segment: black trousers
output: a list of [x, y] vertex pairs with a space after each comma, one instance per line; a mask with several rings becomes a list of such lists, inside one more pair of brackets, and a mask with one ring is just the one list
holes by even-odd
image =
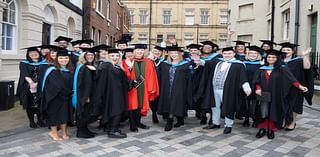
[[129, 116], [129, 121], [131, 129], [132, 128], [137, 128], [141, 123], [141, 115], [140, 113], [141, 109], [135, 109], [137, 110], [132, 110], [128, 112]]
[[79, 110], [78, 108], [78, 110], [82, 113], [76, 113], [76, 125], [78, 129], [85, 128], [87, 127], [91, 119], [90, 109], [90, 105], [92, 104], [84, 104], [82, 107], [84, 108]]

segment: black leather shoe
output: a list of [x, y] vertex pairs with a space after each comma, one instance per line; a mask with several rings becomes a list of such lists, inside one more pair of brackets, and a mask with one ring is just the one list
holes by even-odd
[[30, 122], [29, 127], [32, 128], [37, 128], [37, 124], [34, 122]]
[[121, 132], [122, 131], [112, 131], [108, 133], [108, 137], [111, 138], [125, 138], [128, 136], [126, 134]]
[[232, 127], [227, 127], [225, 128], [223, 133], [226, 134], [230, 134], [232, 131]]
[[91, 131], [87, 128], [86, 127], [86, 131], [90, 134], [94, 136], [98, 135], [97, 134], [97, 133]]
[[261, 138], [266, 135], [266, 129], [259, 129], [258, 133], [256, 134], [256, 138]]
[[172, 130], [173, 126], [173, 118], [168, 118], [164, 131], [168, 131]]
[[174, 128], [177, 128], [184, 125], [184, 119], [182, 118], [178, 118], [178, 122], [174, 125]]
[[201, 112], [197, 111], [196, 110], [196, 115], [195, 113], [196, 118], [200, 120], [202, 116]]
[[77, 132], [76, 136], [79, 138], [93, 138], [94, 136], [89, 134], [89, 133], [83, 130], [77, 130]]
[[274, 131], [270, 130], [269, 131], [268, 129], [267, 134], [268, 139], [274, 139], [275, 135], [274, 136]]
[[201, 119], [200, 124], [203, 125], [207, 124], [207, 117], [203, 116]]
[[145, 129], [150, 129], [150, 127], [141, 123], [138, 125], [138, 128]]
[[219, 129], [220, 127], [220, 125], [216, 125], [212, 124], [213, 125], [209, 125], [203, 128], [203, 129], [207, 130], [212, 129]]
[[249, 127], [250, 125], [249, 119], [245, 119], [242, 125], [245, 127]]
[[152, 114], [152, 120], [154, 124], [158, 124], [159, 122], [157, 115], [158, 114]]
[[213, 123], [212, 119], [212, 115], [210, 113], [210, 118], [208, 122], [208, 125], [212, 125]]
[[295, 130], [296, 126], [296, 122], [294, 125], [294, 128], [290, 129], [292, 128], [285, 128], [285, 131], [291, 131]]

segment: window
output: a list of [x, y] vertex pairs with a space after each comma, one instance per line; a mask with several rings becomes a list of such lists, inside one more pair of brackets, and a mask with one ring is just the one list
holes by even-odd
[[101, 15], [102, 13], [102, 0], [96, 0], [96, 11], [100, 13]]
[[130, 8], [129, 13], [129, 25], [133, 25], [134, 23], [134, 18], [135, 14], [134, 16], [134, 10], [131, 10]]
[[175, 35], [173, 34], [168, 34], [167, 36], [167, 40], [169, 38], [175, 38]]
[[109, 40], [109, 35], [106, 35], [105, 38], [106, 40], [105, 41], [106, 45], [110, 45]]
[[272, 0], [268, 0], [268, 12], [271, 12], [272, 8]]
[[110, 19], [110, 0], [107, 0], [106, 5], [106, 13], [107, 15], [106, 16], [109, 21]]
[[118, 14], [117, 13], [116, 24], [116, 28], [119, 29], [121, 28], [119, 28], [120, 24], [120, 18]]
[[185, 16], [185, 25], [194, 25], [194, 9], [186, 9]]
[[95, 37], [96, 30], [95, 27], [92, 27], [91, 35], [91, 39], [94, 40], [95, 40], [96, 35]]
[[163, 10], [163, 24], [167, 25], [171, 23], [171, 10]]
[[227, 43], [227, 38], [228, 38], [227, 34], [223, 33], [220, 33], [219, 36], [219, 43], [220, 47], [225, 47]]
[[193, 43], [193, 34], [185, 34], [184, 37], [184, 42], [185, 46], [190, 44]]
[[98, 30], [98, 37], [95, 43], [96, 43], [96, 45], [102, 44], [101, 43], [101, 30]]
[[253, 18], [253, 4], [248, 4], [240, 6], [239, 7], [239, 19], [241, 20], [245, 19], [249, 19]]
[[200, 20], [200, 24], [203, 25], [208, 25], [209, 23], [209, 10], [201, 10]]
[[228, 24], [228, 10], [224, 9], [221, 9], [220, 12], [220, 23], [221, 25], [225, 25]]
[[14, 0], [6, 0], [6, 5], [4, 9], [3, 8], [2, 26], [2, 36], [1, 34], [2, 40], [2, 50], [14, 50], [15, 48], [16, 30], [16, 14], [17, 16], [16, 4]]
[[268, 39], [271, 39], [271, 20], [268, 20], [267, 23], [268, 24], [268, 28], [267, 35]]
[[139, 14], [140, 18], [140, 24], [147, 24], [147, 20], [148, 14], [147, 10], [140, 10], [140, 16]]
[[157, 39], [156, 43], [159, 44], [162, 42], [163, 42], [163, 35], [161, 34], [157, 34]]
[[283, 21], [283, 40], [288, 40], [289, 38], [289, 30], [290, 26], [289, 28], [290, 22], [290, 10], [287, 10], [282, 13]]
[[138, 39], [139, 41], [139, 43], [146, 44], [147, 44], [147, 33], [139, 33]]
[[201, 42], [209, 40], [209, 36], [206, 34], [200, 34], [199, 37], [199, 42]]

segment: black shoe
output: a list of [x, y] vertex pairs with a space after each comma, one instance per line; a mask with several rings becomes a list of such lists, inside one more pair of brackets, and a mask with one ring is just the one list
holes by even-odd
[[154, 124], [158, 124], [159, 122], [158, 118], [156, 113], [154, 114], [152, 114], [152, 120]]
[[219, 129], [220, 127], [220, 125], [216, 125], [213, 124], [209, 125], [203, 128], [203, 129], [207, 130], [212, 129]]
[[242, 125], [245, 127], [249, 127], [250, 125], [249, 119], [245, 119]]
[[227, 127], [225, 128], [223, 133], [226, 134], [230, 134], [232, 131], [232, 127]]
[[138, 128], [130, 128], [130, 131], [134, 132], [138, 132]]
[[79, 138], [93, 138], [94, 136], [83, 130], [77, 130], [77, 132], [76, 136]]
[[97, 133], [91, 131], [87, 128], [86, 127], [86, 131], [90, 134], [94, 136], [98, 135], [97, 134]]
[[121, 132], [122, 131], [112, 131], [108, 133], [108, 137], [111, 138], [125, 138], [128, 136], [126, 134]]
[[295, 130], [296, 126], [296, 122], [294, 125], [294, 128], [290, 129], [291, 128], [285, 128], [285, 131], [291, 131]]
[[212, 125], [213, 124], [212, 115], [210, 115], [210, 118], [208, 122], [208, 125]]
[[202, 116], [201, 112], [196, 111], [196, 115], [195, 113], [196, 118], [200, 120], [201, 118], [202, 120]]
[[30, 122], [29, 127], [32, 128], [37, 128], [37, 124], [34, 122]]
[[164, 131], [168, 131], [172, 130], [173, 126], [173, 118], [168, 118]]
[[144, 129], [148, 130], [146, 129], [150, 129], [150, 127], [144, 124], [140, 123], [138, 126], [138, 128]]
[[270, 130], [267, 130], [267, 135], [268, 139], [274, 139], [275, 135], [274, 136], [274, 131]]
[[38, 120], [37, 123], [38, 126], [41, 127], [45, 127], [46, 126], [44, 122], [42, 120]]
[[201, 119], [200, 124], [203, 125], [207, 124], [207, 117], [203, 116]]
[[178, 118], [178, 122], [174, 125], [174, 128], [177, 128], [184, 125], [184, 119], [182, 118]]
[[266, 129], [259, 129], [258, 133], [256, 134], [256, 138], [261, 138], [266, 135]]

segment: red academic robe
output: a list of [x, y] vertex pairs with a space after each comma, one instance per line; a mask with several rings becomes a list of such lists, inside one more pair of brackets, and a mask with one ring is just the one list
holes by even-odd
[[[146, 116], [149, 110], [149, 102], [155, 100], [159, 95], [159, 88], [156, 71], [154, 65], [152, 61], [148, 59], [143, 59], [144, 62], [146, 62], [145, 72], [144, 81], [144, 93], [143, 106], [141, 109], [141, 114], [142, 116]], [[138, 93], [136, 88], [134, 88], [128, 92], [128, 110], [134, 110], [138, 109]], [[130, 71], [128, 66], [123, 60], [123, 67], [126, 75], [129, 80], [136, 80], [135, 71], [133, 67]], [[133, 63], [136, 64], [138, 63]]]

